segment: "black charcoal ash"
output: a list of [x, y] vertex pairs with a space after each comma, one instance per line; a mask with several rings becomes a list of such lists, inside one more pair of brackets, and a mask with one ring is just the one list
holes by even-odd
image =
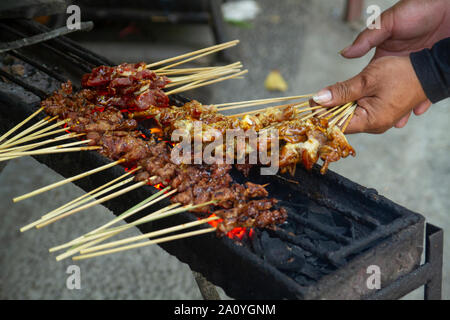
[[267, 231], [257, 231], [258, 236], [252, 237], [252, 245], [255, 252], [257, 254], [262, 258], [280, 270], [287, 271], [297, 271], [301, 269], [305, 262], [305, 257], [302, 252], [302, 250], [298, 250], [294, 246], [280, 240], [280, 239], [271, 237]]

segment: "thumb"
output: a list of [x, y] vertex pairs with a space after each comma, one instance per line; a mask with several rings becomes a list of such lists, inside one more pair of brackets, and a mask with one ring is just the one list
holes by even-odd
[[341, 55], [346, 58], [358, 58], [363, 56], [368, 53], [371, 49], [380, 45], [385, 41], [391, 36], [392, 24], [393, 18], [391, 12], [388, 10], [381, 15], [380, 19], [381, 23], [381, 27], [378, 29], [370, 29], [366, 28], [363, 32], [360, 33], [353, 43], [353, 44], [347, 47], [340, 52]]
[[343, 82], [338, 82], [321, 90], [313, 96], [313, 100], [320, 105], [327, 107], [342, 105], [349, 102], [357, 100], [368, 95], [369, 84], [368, 83], [367, 76], [363, 72], [350, 79]]

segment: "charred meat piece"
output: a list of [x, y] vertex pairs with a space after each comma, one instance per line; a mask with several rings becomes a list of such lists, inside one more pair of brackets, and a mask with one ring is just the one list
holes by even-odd
[[138, 124], [135, 120], [129, 119], [124, 119], [121, 112], [113, 108], [108, 108], [102, 112], [97, 112], [89, 113], [82, 115], [77, 114], [79, 113], [73, 112], [69, 113], [68, 116], [71, 120], [69, 123], [69, 127], [76, 132], [96, 132], [119, 131], [128, 131], [135, 130]]
[[168, 107], [169, 103], [169, 99], [162, 90], [169, 82], [168, 78], [164, 76], [159, 76], [150, 70], [146, 69], [146, 64], [142, 62], [135, 64], [127, 64], [125, 63], [115, 67], [103, 66], [98, 67], [92, 70], [92, 72], [83, 76], [82, 83], [83, 87], [96, 90], [102, 98], [97, 102], [105, 106], [113, 106], [122, 109], [136, 110], [140, 111], [145, 110], [152, 106], [161, 107]]
[[149, 152], [149, 142], [143, 140], [135, 137], [127, 132], [113, 132], [104, 134], [98, 141], [97, 145], [101, 146], [100, 153], [109, 158], [113, 160], [126, 159], [125, 163], [128, 165], [137, 163], [140, 160], [148, 156]]
[[[139, 63], [133, 64], [124, 63], [118, 66], [111, 67], [109, 66], [100, 66], [93, 69], [91, 73], [85, 74], [82, 79], [82, 86], [86, 88], [94, 87], [95, 88], [110, 89], [114, 91], [113, 94], [123, 88], [128, 88], [133, 87], [144, 82], [150, 88], [162, 88], [170, 82], [167, 77], [163, 76], [161, 77], [156, 75], [153, 71], [146, 69], [146, 65], [143, 61]], [[131, 92], [118, 92], [127, 94]]]
[[324, 162], [320, 173], [325, 174], [330, 162], [336, 161], [349, 155], [355, 156], [355, 152], [348, 142], [341, 130], [336, 126], [328, 126], [328, 122], [324, 119], [311, 118], [305, 121], [293, 120], [281, 125], [279, 128], [282, 138], [285, 142], [280, 151], [279, 164], [282, 172], [295, 170], [296, 163], [302, 163], [306, 169], [310, 170], [320, 157]]

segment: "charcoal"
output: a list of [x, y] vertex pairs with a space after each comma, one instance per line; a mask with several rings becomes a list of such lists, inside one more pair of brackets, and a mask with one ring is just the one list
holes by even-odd
[[291, 247], [281, 240], [277, 238], [271, 238], [267, 232], [263, 232], [261, 236], [261, 242], [264, 252], [264, 258], [278, 269], [287, 271], [294, 270], [299, 270], [303, 265], [305, 260], [303, 255], [297, 251], [293, 251]]

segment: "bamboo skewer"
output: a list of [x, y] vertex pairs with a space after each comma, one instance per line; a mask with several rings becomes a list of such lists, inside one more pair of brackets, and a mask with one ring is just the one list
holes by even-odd
[[200, 58], [225, 49], [235, 46], [239, 41], [235, 42], [236, 41], [231, 41], [221, 45], [220, 44], [217, 48], [192, 56], [191, 54], [191, 57], [172, 64], [166, 66], [158, 69], [156, 71], [158, 72], [189, 62]]
[[80, 134], [71, 133], [63, 135], [43, 141], [31, 144], [14, 147], [12, 147], [5, 149], [0, 149], [0, 157], [2, 153], [6, 153], [14, 151], [14, 152], [23, 151], [29, 150], [43, 145], [53, 143], [59, 141], [77, 137], [85, 135], [84, 133]]
[[[174, 204], [143, 217], [131, 223], [125, 225], [108, 229], [102, 230], [94, 234], [87, 236], [83, 239], [79, 241], [82, 242], [90, 241], [109, 234], [115, 233], [118, 231], [122, 232], [138, 225], [161, 219], [193, 209], [213, 203], [215, 203], [215, 201], [208, 202], [196, 205], [188, 205], [178, 208], [174, 208], [180, 205], [178, 204]], [[171, 207], [171, 209], [167, 210], [168, 207]], [[77, 245], [79, 242], [75, 242]]]
[[342, 131], [344, 134], [346, 130], [348, 125], [349, 125], [350, 122], [354, 114], [355, 113], [351, 113], [345, 124], [342, 129]]
[[213, 200], [213, 201], [206, 202], [201, 204], [193, 205], [188, 205], [181, 207], [162, 212], [160, 211], [154, 212], [135, 221], [124, 226], [115, 227], [109, 229], [103, 230], [98, 234], [103, 235], [113, 233], [120, 230], [124, 231], [132, 227], [153, 221], [168, 217], [177, 214], [190, 210], [207, 205], [217, 202]]
[[[108, 227], [113, 224], [130, 216], [129, 213], [137, 209], [141, 209], [145, 205], [161, 195], [165, 197], [156, 199], [158, 201], [163, 199], [168, 196], [169, 196], [175, 192], [167, 193], [165, 196], [164, 193], [165, 192], [170, 189], [170, 187], [166, 187], [160, 191], [144, 200], [127, 210], [111, 221], [89, 232], [85, 235], [86, 237], [100, 232]], [[176, 205], [177, 204], [173, 204], [162, 208], [169, 210], [168, 207], [175, 207]], [[156, 211], [160, 213], [160, 210]], [[136, 213], [135, 211], [133, 214]]]
[[46, 150], [28, 151], [24, 152], [14, 155], [2, 157], [0, 157], [0, 162], [16, 158], [23, 156], [33, 155], [54, 154], [60, 153], [75, 152], [83, 151], [96, 150], [102, 148], [97, 146], [93, 146], [91, 147], [84, 147], [68, 148], [56, 149]]
[[[348, 117], [352, 111], [353, 107], [351, 107], [345, 111], [342, 116], [341, 119], [340, 119], [337, 121], [336, 122], [338, 126], [342, 126], [345, 121]], [[333, 119], [333, 121], [335, 120], [337, 119]]]
[[242, 64], [239, 61], [230, 65], [220, 67], [216, 67], [215, 69], [202, 72], [186, 76], [183, 76], [175, 78], [171, 78], [171, 83], [165, 86], [165, 88], [169, 88], [172, 86], [183, 84], [200, 80], [205, 80], [212, 79], [219, 76], [241, 71]]
[[323, 108], [322, 106], [316, 106], [307, 108], [301, 109], [299, 109], [299, 113], [302, 113], [310, 111], [317, 110]]
[[[252, 110], [247, 112], [243, 112], [238, 114], [229, 115], [229, 117], [234, 117], [249, 114], [259, 113], [264, 111], [270, 108], [280, 108], [289, 106], [302, 107], [309, 105], [309, 101], [308, 101], [298, 104], [293, 103], [289, 104], [285, 104], [276, 106], [270, 106], [263, 108]], [[229, 110], [235, 109], [239, 109], [256, 105], [260, 105], [264, 103], [259, 103], [257, 104], [251, 104], [240, 106], [226, 108], [220, 109], [218, 109], [219, 112]]]
[[64, 253], [57, 256], [55, 260], [60, 261], [77, 253], [84, 249], [86, 249], [97, 244], [102, 242], [118, 234], [119, 232], [111, 234], [104, 236], [103, 236], [97, 239], [80, 245], [68, 250]]
[[[58, 117], [49, 118], [51, 117], [46, 117], [34, 125], [28, 128], [7, 141], [0, 145], [0, 149], [8, 148], [14, 145], [20, 144], [26, 141], [30, 141], [31, 140], [36, 139], [36, 136], [43, 136], [43, 134], [54, 128], [63, 124], [67, 123], [71, 119], [66, 119], [62, 121], [56, 123], [38, 131], [28, 134], [29, 133], [49, 123]], [[64, 131], [62, 128], [59, 132]], [[27, 137], [21, 138], [26, 135]]]
[[72, 260], [81, 260], [89, 258], [95, 257], [127, 250], [142, 247], [160, 243], [191, 237], [215, 231], [217, 228], [205, 228], [207, 229], [202, 229], [194, 231], [179, 234], [147, 241], [131, 245], [124, 246], [117, 248], [102, 251], [89, 254], [85, 254], [73, 257]]
[[15, 126], [7, 132], [0, 137], [0, 142], [4, 140], [18, 129], [20, 128], [30, 120], [36, 116], [38, 114], [45, 108], [42, 107], [36, 111], [28, 117]]
[[204, 82], [202, 81], [196, 81], [192, 83], [175, 89], [165, 93], [167, 94], [165, 95], [169, 95], [182, 92], [196, 88], [219, 82], [229, 79], [235, 78], [247, 73], [248, 71], [249, 70], [244, 70], [242, 71], [228, 76], [222, 77], [217, 79]]
[[[338, 110], [335, 111], [325, 118], [328, 120], [335, 116], [336, 116], [345, 110], [353, 104], [353, 102], [351, 102], [346, 104], [345, 104], [339, 107]], [[323, 115], [322, 116], [323, 118]]]
[[113, 247], [124, 244], [141, 240], [148, 238], [151, 238], [169, 233], [186, 229], [220, 219], [219, 217], [215, 216], [214, 217], [210, 217], [196, 221], [191, 222], [151, 232], [144, 234], [123, 239], [97, 246], [92, 247], [91, 245], [89, 249], [82, 248], [79, 253], [83, 254], [90, 253], [96, 251]]
[[319, 115], [322, 117], [323, 117], [331, 112], [332, 112], [340, 107], [341, 106], [335, 106], [335, 107], [328, 109], [323, 108], [326, 110], [323, 114]]
[[185, 84], [189, 84], [198, 81], [204, 81], [214, 79], [224, 75], [236, 73], [242, 70], [235, 68], [230, 68], [228, 69], [224, 69], [216, 70], [199, 74], [191, 77], [193, 78], [182, 79], [176, 82], [169, 83], [169, 84], [165, 86], [165, 88], [169, 88], [182, 85]]
[[154, 63], [148, 64], [147, 63], [146, 68], [151, 68], [157, 66], [174, 61], [189, 57], [198, 54], [209, 51], [226, 46], [230, 46], [228, 47], [235, 46], [238, 42], [239, 44], [239, 40], [234, 40], [228, 42], [212, 46], [198, 50], [184, 54], [174, 57], [162, 60]]
[[[304, 102], [297, 105], [295, 103], [279, 105], [275, 106], [262, 108], [244, 112], [236, 114], [228, 115], [226, 116], [229, 117], [236, 117], [248, 115], [257, 113], [261, 113], [266, 111], [271, 108], [274, 109], [278, 109], [291, 106], [294, 106], [300, 108], [310, 104], [308, 103], [310, 102]], [[217, 111], [221, 111], [223, 110], [219, 110]]]
[[[226, 71], [232, 70], [233, 71], [239, 70], [241, 69], [239, 68], [243, 66], [235, 67], [231, 67], [225, 66], [227, 67], [219, 67], [213, 70], [212, 70], [201, 72], [186, 76], [182, 76], [174, 78], [170, 78], [170, 81], [171, 80], [169, 84], [173, 86], [178, 84], [187, 83], [191, 81], [201, 80], [207, 77], [212, 75], [221, 74]], [[167, 88], [168, 84], [164, 87]]]
[[[50, 212], [42, 216], [42, 220], [46, 220], [77, 207], [90, 200], [95, 199], [113, 190], [125, 185], [134, 180], [134, 176], [127, 179], [116, 183], [115, 182], [116, 178], [112, 181], [116, 184], [110, 185], [104, 185], [101, 187], [94, 189], [95, 192], [86, 194], [82, 196], [83, 198], [79, 197], [78, 201], [73, 202], [65, 205], [60, 209], [53, 212]], [[121, 177], [125, 177], [125, 174], [121, 176]]]
[[[163, 199], [173, 193], [172, 191], [166, 194], [161, 197], [157, 198], [157, 195], [163, 194], [165, 190], [167, 190], [171, 187], [168, 187], [155, 194], [138, 204], [134, 206], [109, 223], [106, 224], [101, 227], [94, 230], [90, 232], [84, 236], [78, 238], [72, 241], [72, 243], [75, 243], [74, 248], [68, 250], [67, 252], [56, 257], [58, 261], [74, 254], [85, 248], [89, 247], [95, 244], [103, 241], [107, 239], [116, 235], [125, 230], [120, 230], [112, 233], [104, 234], [100, 234], [99, 238], [95, 239], [89, 238], [89, 240], [86, 240], [88, 237], [97, 234], [102, 230], [115, 223], [128, 217], [137, 212], [142, 210], [151, 205]], [[85, 239], [84, 244], [80, 244], [80, 240], [82, 240]], [[67, 245], [63, 246], [67, 248]]]
[[253, 100], [252, 100], [237, 102], [218, 104], [213, 105], [220, 111], [231, 110], [252, 106], [266, 104], [283, 101], [295, 100], [305, 98], [312, 96], [313, 95], [310, 94], [306, 95], [290, 96], [286, 97], [272, 98]]
[[329, 126], [333, 126], [337, 125], [337, 124], [339, 121], [340, 120], [347, 114], [348, 110], [344, 110], [346, 111], [341, 113], [330, 121], [329, 122]]
[[[72, 120], [70, 119], [66, 119], [59, 121], [54, 124], [40, 130], [35, 132], [29, 136], [36, 136], [44, 133], [49, 131], [54, 128], [58, 127], [65, 124], [70, 121]], [[57, 117], [55, 117], [51, 119], [50, 118], [49, 122], [53, 120], [53, 119]]]
[[57, 116], [53, 117], [47, 116], [42, 119], [38, 121], [32, 125], [11, 138], [6, 142], [1, 145], [3, 145], [7, 143], [7, 142], [14, 141], [23, 136], [37, 129], [50, 123], [56, 119], [57, 119]]
[[[110, 235], [111, 233], [107, 231], [105, 232], [98, 232], [94, 234], [89, 235], [89, 236], [86, 234], [68, 242], [58, 246], [53, 247], [49, 249], [49, 252], [54, 252], [68, 247], [79, 246], [84, 243], [89, 242], [104, 236], [106, 235]], [[172, 209], [179, 206], [181, 204], [177, 203], [176, 204], [172, 204], [153, 213], [154, 214], [156, 215]], [[117, 231], [121, 232], [123, 231], [119, 230]], [[92, 232], [88, 233], [89, 234]]]
[[143, 186], [143, 185], [147, 184], [148, 180], [155, 177], [152, 177], [147, 180], [136, 183], [130, 186], [106, 196], [71, 210], [52, 218], [36, 226], [38, 229], [46, 226], [73, 214], [109, 200], [124, 194], [138, 188]]
[[120, 159], [120, 160], [113, 162], [97, 168], [72, 177], [52, 184], [34, 191], [15, 198], [12, 201], [17, 202], [34, 196], [65, 184], [68, 183], [72, 182], [90, 175], [101, 171], [107, 169], [124, 162], [125, 161], [124, 159]]
[[[177, 214], [190, 210], [203, 206], [215, 203], [215, 201], [210, 201], [205, 203], [194, 205], [187, 205], [180, 208], [174, 208], [181, 204], [173, 204], [166, 207], [141, 218], [131, 223], [126, 224], [126, 225], [103, 230], [97, 232], [97, 233], [80, 237], [70, 242], [60, 246], [50, 249], [54, 251], [61, 249], [68, 246], [79, 245], [79, 244], [94, 240], [107, 235], [114, 234], [125, 231], [133, 227], [146, 223], [168, 217]], [[167, 209], [170, 208], [170, 210]]]
[[317, 111], [311, 113], [300, 118], [300, 120], [303, 120], [304, 121], [316, 115], [321, 113], [322, 111], [323, 113], [321, 106], [316, 106], [319, 107]]
[[[25, 154], [42, 154], [42, 153], [47, 151], [58, 150], [75, 146], [82, 144], [85, 144], [91, 142], [90, 138], [89, 140], [85, 140], [73, 142], [55, 146], [38, 149], [30, 151], [24, 150], [26, 151], [20, 151], [15, 150], [8, 152], [4, 154], [0, 154], [0, 158], [4, 157], [17, 156], [21, 156]], [[23, 147], [26, 148], [26, 146]]]
[[166, 75], [167, 76], [181, 74], [193, 74], [205, 71], [212, 70], [217, 67], [197, 67], [195, 68], [188, 68], [172, 69], [168, 69], [161, 71], [156, 71], [155, 73], [160, 76]]
[[[106, 188], [128, 176], [141, 168], [139, 167], [129, 171], [117, 178], [89, 192], [82, 195], [82, 196], [78, 197], [71, 201], [57, 208], [42, 216], [38, 220], [23, 227], [19, 230], [22, 232], [26, 231], [49, 218], [56, 216], [63, 212], [68, 210], [85, 202], [84, 200], [88, 201], [100, 195], [96, 192], [98, 192], [105, 189], [107, 193], [108, 192], [126, 183], [122, 180], [122, 184], [118, 184], [110, 188]], [[133, 178], [132, 178], [125, 181], [130, 182]]]
[[[29, 135], [23, 138], [17, 140], [13, 142], [0, 146], [0, 149], [7, 148], [27, 142], [34, 140], [40, 139], [48, 136], [63, 132], [67, 132], [69, 130], [66, 128], [62, 128], [56, 130], [37, 135]], [[79, 136], [85, 135], [85, 133], [80, 133]]]
[[352, 118], [357, 107], [356, 103], [355, 106], [354, 106], [352, 111], [349, 116], [344, 125], [342, 128], [342, 132], [345, 133], [346, 129], [350, 122]]
[[4, 148], [5, 145], [8, 145], [14, 141], [35, 130], [49, 123], [54, 120], [54, 118], [50, 118], [50, 116], [47, 116], [29, 127], [16, 135], [3, 143], [0, 146], [0, 148]]
[[174, 77], [170, 78], [171, 83], [179, 82], [191, 79], [196, 79], [200, 77], [200, 79], [203, 75], [207, 75], [213, 73], [219, 72], [224, 70], [233, 69], [239, 69], [242, 67], [242, 63], [239, 61], [228, 65], [216, 67], [213, 67], [210, 69], [184, 76]]
[[226, 46], [220, 48], [203, 53], [184, 60], [177, 62], [161, 68], [160, 68], [155, 71], [163, 71], [173, 67], [181, 65], [191, 61], [196, 60], [205, 56], [221, 51], [232, 46]]
[[87, 234], [89, 235], [94, 234], [107, 228], [112, 225], [133, 215], [158, 202], [170, 196], [176, 192], [177, 192], [177, 188], [159, 197], [155, 197], [155, 196], [160, 194], [160, 192], [162, 193], [167, 190], [171, 187], [167, 187], [154, 195], [150, 197], [149, 197], [151, 201], [146, 202], [148, 203], [139, 204], [123, 213], [111, 221]]
[[[277, 108], [275, 109], [291, 106], [295, 104], [283, 104], [285, 105], [273, 106], [275, 107], [270, 107], [259, 109], [254, 110], [231, 115], [227, 115], [227, 117], [232, 118], [259, 113], [263, 113], [261, 112], [267, 111], [268, 108]], [[321, 108], [321, 106], [308, 108], [304, 109], [300, 109], [304, 107], [309, 105], [309, 101], [294, 106], [297, 108], [299, 108], [300, 114], [309, 110], [313, 110], [319, 108]]]
[[342, 125], [349, 114], [352, 112], [353, 108], [353, 103], [351, 106], [346, 109], [330, 121], [331, 126], [332, 125], [335, 125], [342, 126]]
[[164, 87], [165, 89], [186, 84], [189, 84], [193, 82], [210, 80], [216, 78], [229, 74], [234, 73], [241, 71], [241, 69], [239, 68], [231, 68], [227, 69], [223, 69], [211, 71], [206, 72], [193, 75], [188, 78], [182, 79], [177, 79], [177, 81], [172, 81]]
[[100, 197], [100, 196], [120, 187], [125, 185], [133, 181], [135, 177], [132, 177], [117, 183], [107, 188], [97, 192], [88, 197], [85, 198], [64, 208], [54, 212], [46, 214], [33, 224], [33, 226], [37, 226], [42, 224], [47, 221], [61, 215], [62, 214], [79, 207], [84, 203], [90, 200]]

